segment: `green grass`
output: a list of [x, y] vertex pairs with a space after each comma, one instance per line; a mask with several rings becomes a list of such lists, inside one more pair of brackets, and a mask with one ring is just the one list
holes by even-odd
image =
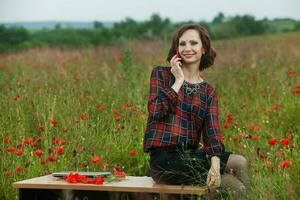
[[[109, 164], [107, 170], [111, 170], [116, 166], [120, 166], [129, 175], [148, 175], [148, 155], [142, 152], [142, 143], [144, 131], [147, 120], [147, 100], [149, 89], [149, 80], [152, 67], [160, 64], [167, 65], [164, 61], [167, 54], [168, 45], [161, 42], [146, 42], [135, 41], [126, 43], [123, 47], [113, 46], [108, 48], [66, 49], [34, 49], [15, 54], [2, 55], [0, 62], [0, 111], [0, 154], [1, 158], [0, 169], [0, 199], [17, 199], [17, 190], [10, 187], [13, 182], [63, 170], [102, 171], [104, 162]], [[250, 162], [251, 180], [255, 199], [295, 199], [299, 194], [299, 142], [300, 95], [292, 92], [296, 84], [300, 84], [300, 33], [279, 34], [281, 35], [247, 37], [222, 41], [214, 43], [218, 56], [214, 67], [204, 71], [205, 79], [217, 90], [219, 97], [220, 123], [227, 150], [244, 155]], [[34, 146], [28, 145], [21, 146], [27, 136], [34, 139], [40, 137], [40, 142], [36, 142]], [[223, 127], [229, 112], [234, 118], [227, 129]], [[287, 132], [289, 139], [289, 147], [283, 147], [278, 141], [286, 137]], [[66, 141], [64, 145], [53, 145], [52, 140], [56, 137]], [[47, 162], [43, 166], [40, 162], [52, 155], [58, 160], [54, 162]], [[278, 166], [282, 160], [290, 160], [290, 166], [283, 169]], [[102, 157], [100, 164], [91, 163], [91, 158], [97, 155]], [[58, 146], [63, 146], [65, 152], [58, 156], [55, 151]], [[272, 147], [268, 143], [269, 138], [277, 138], [278, 142]], [[43, 151], [42, 157], [37, 157], [34, 153], [37, 148]], [[16, 152], [17, 147], [23, 150], [23, 155], [17, 157]], [[10, 146], [15, 148], [14, 153], [7, 153], [6, 149]], [[56, 119], [57, 123], [54, 127], [50, 123], [51, 119]], [[44, 125], [45, 131], [38, 130], [38, 125]], [[281, 109], [275, 110], [271, 108], [275, 105], [279, 105]], [[81, 114], [87, 114], [87, 119], [80, 119]], [[25, 171], [17, 172], [16, 167], [21, 167]], [[254, 125], [258, 125], [258, 131], [250, 128]], [[136, 156], [129, 156], [131, 151], [136, 151]], [[253, 138], [244, 138], [245, 133]], [[278, 156], [278, 151], [283, 152], [283, 156]], [[122, 117], [118, 122], [115, 117]], [[260, 154], [256, 155], [259, 147]]]

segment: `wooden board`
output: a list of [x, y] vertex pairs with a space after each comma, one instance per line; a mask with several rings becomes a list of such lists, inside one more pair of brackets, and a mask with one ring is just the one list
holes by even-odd
[[151, 177], [143, 176], [138, 177], [136, 176], [127, 176], [126, 179], [116, 182], [116, 181], [108, 183], [104, 182], [103, 185], [90, 184], [74, 183], [69, 183], [64, 180], [60, 178], [56, 178], [51, 175], [43, 176], [22, 181], [16, 182], [12, 184], [14, 188], [23, 189], [60, 189], [81, 190], [104, 191], [134, 192], [149, 193], [153, 193], [188, 194], [203, 194], [208, 192], [208, 189], [206, 187], [192, 186], [168, 185], [160, 184], [156, 184]]

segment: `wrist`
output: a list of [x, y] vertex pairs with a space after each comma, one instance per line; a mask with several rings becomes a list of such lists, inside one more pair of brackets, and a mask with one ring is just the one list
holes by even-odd
[[216, 157], [218, 156], [215, 156], [211, 157], [211, 166], [215, 167], [214, 168], [219, 170], [220, 168], [220, 158]]

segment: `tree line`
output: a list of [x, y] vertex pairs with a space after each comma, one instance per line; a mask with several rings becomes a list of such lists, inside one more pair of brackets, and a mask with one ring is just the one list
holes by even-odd
[[[175, 28], [185, 23], [198, 23], [207, 28], [213, 40], [261, 34], [288, 31], [296, 31], [300, 30], [300, 22], [292, 19], [281, 19], [267, 20], [269, 19], [256, 20], [252, 15], [239, 15], [232, 17], [226, 17], [223, 13], [219, 13], [211, 22], [202, 21], [196, 22], [192, 21], [188, 21], [177, 23], [172, 23], [169, 18], [162, 19], [158, 14], [153, 14], [149, 20], [138, 22], [128, 17], [124, 20], [113, 24], [113, 27], [107, 28], [101, 22], [97, 21], [94, 22], [94, 28], [88, 29], [60, 28], [62, 27], [58, 23], [54, 29], [44, 29], [33, 32], [22, 27], [17, 27], [7, 28], [3, 25], [0, 25], [0, 52], [12, 52], [28, 48], [37, 47], [84, 47], [102, 45], [108, 45], [133, 39], [150, 40], [160, 39], [165, 40], [170, 40], [172, 32]], [[284, 24], [290, 24], [290, 28], [279, 28]], [[281, 23], [275, 23], [279, 21]]]

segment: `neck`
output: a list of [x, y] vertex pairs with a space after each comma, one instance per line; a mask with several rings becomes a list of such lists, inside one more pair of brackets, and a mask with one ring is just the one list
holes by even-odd
[[182, 65], [182, 70], [186, 81], [187, 80], [189, 82], [198, 82], [202, 80], [200, 76], [200, 71], [198, 67], [200, 65]]

